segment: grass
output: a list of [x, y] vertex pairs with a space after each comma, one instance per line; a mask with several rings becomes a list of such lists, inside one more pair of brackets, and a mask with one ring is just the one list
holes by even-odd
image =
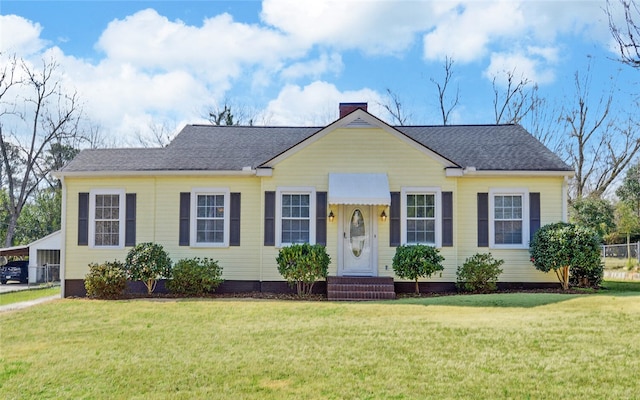
[[43, 297], [47, 297], [55, 295], [60, 295], [60, 287], [59, 286], [55, 287], [51, 287], [37, 288], [12, 292], [9, 292], [0, 294], [0, 305], [5, 305], [38, 299]]
[[453, 399], [462, 398], [509, 399], [638, 398], [640, 381], [633, 376], [640, 367], [640, 283], [607, 282], [607, 290], [594, 294], [519, 293], [412, 298], [378, 303], [343, 303], [254, 300], [131, 300], [125, 301], [59, 300], [19, 311], [0, 314], [3, 347], [0, 356], [0, 391], [7, 399], [87, 398], [168, 399], [316, 399]]

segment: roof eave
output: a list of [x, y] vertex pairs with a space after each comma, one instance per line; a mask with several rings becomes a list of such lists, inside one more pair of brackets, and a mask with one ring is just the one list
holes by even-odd
[[144, 170], [104, 171], [57, 171], [51, 174], [56, 178], [81, 177], [113, 177], [120, 176], [124, 177], [137, 176], [256, 176], [256, 170], [250, 167], [246, 167], [241, 170]]
[[463, 169], [460, 175], [460, 170], [452, 169], [450, 174], [447, 169], [447, 176], [466, 176], [470, 177], [479, 176], [484, 177], [507, 176], [519, 176], [517, 177], [525, 176], [548, 177], [562, 177], [573, 178], [576, 172], [572, 170], [479, 170], [473, 167], [468, 167]]

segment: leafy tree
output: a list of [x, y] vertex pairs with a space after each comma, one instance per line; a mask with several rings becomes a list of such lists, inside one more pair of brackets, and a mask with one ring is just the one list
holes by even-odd
[[393, 269], [396, 275], [403, 279], [415, 280], [415, 293], [420, 294], [418, 281], [420, 277], [427, 278], [436, 272], [445, 270], [441, 263], [445, 259], [439, 254], [439, 250], [434, 247], [420, 244], [413, 245], [402, 245], [397, 247], [392, 262]]
[[612, 204], [607, 200], [601, 198], [591, 197], [577, 199], [572, 202], [571, 207], [571, 222], [577, 225], [587, 227], [593, 229], [603, 238], [615, 230], [614, 209]]
[[37, 192], [34, 199], [30, 201], [25, 205], [18, 221], [14, 239], [17, 244], [25, 244], [30, 243], [60, 229], [61, 225], [61, 189], [55, 188], [50, 188], [41, 190]]
[[635, 211], [638, 216], [640, 216], [640, 162], [639, 162], [629, 167], [621, 185], [616, 191], [616, 195], [623, 201], [629, 204]]
[[322, 278], [326, 278], [328, 274], [328, 266], [330, 262], [330, 257], [326, 252], [325, 247], [319, 244], [313, 245], [306, 243], [301, 244], [296, 244], [281, 248], [276, 259], [279, 273], [286, 279], [291, 287], [296, 287], [298, 296], [306, 296], [311, 294], [315, 282]]
[[149, 242], [144, 243], [140, 243], [130, 250], [126, 258], [125, 266], [128, 277], [132, 280], [139, 280], [143, 282], [147, 289], [149, 295], [155, 290], [158, 280], [164, 278], [170, 278], [172, 266], [171, 260], [166, 252], [161, 245]]
[[531, 261], [538, 270], [545, 272], [554, 271], [564, 290], [569, 290], [570, 274], [579, 271], [583, 273], [601, 268], [601, 260], [600, 237], [592, 229], [562, 222], [542, 226], [536, 233], [530, 245]]

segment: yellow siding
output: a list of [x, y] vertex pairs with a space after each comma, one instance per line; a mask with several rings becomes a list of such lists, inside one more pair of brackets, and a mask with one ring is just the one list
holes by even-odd
[[[220, 261], [226, 280], [246, 280], [277, 281], [282, 280], [275, 261], [279, 249], [272, 246], [263, 247], [264, 193], [282, 187], [312, 186], [318, 191], [328, 191], [328, 173], [387, 173], [391, 191], [398, 192], [404, 187], [434, 187], [453, 192], [454, 247], [441, 248], [441, 253], [445, 258], [445, 270], [429, 280], [439, 282], [452, 282], [456, 280], [456, 268], [474, 253], [491, 251], [495, 258], [505, 259], [504, 272], [499, 280], [507, 282], [555, 282], [556, 276], [537, 272], [530, 263], [527, 250], [501, 250], [477, 247], [477, 192], [488, 192], [492, 188], [526, 188], [531, 192], [541, 192], [541, 225], [561, 220], [563, 205], [562, 187], [563, 177], [446, 177], [443, 163], [380, 128], [341, 128], [331, 132], [275, 165], [271, 177], [241, 176], [232, 177], [210, 176], [151, 176], [104, 178], [66, 178], [66, 279], [83, 279], [87, 272], [89, 263], [116, 259], [124, 260], [129, 248], [118, 250], [102, 250], [76, 245], [77, 231], [78, 193], [98, 188], [124, 189], [128, 193], [137, 193], [137, 242], [153, 241], [163, 245], [174, 261], [188, 257], [207, 257]], [[178, 245], [179, 213], [179, 192], [189, 192], [196, 187], [228, 188], [230, 192], [241, 192], [241, 246], [224, 248], [195, 248]], [[392, 263], [395, 248], [389, 246], [389, 221], [378, 220], [378, 240], [377, 271], [380, 276], [393, 276]], [[337, 274], [339, 236], [338, 232], [339, 206], [329, 206], [336, 216], [334, 222], [327, 222], [327, 250], [332, 260], [329, 270], [330, 275]], [[389, 215], [388, 207], [378, 206], [373, 209], [377, 217], [383, 210]]]
[[[230, 280], [255, 279], [259, 272], [259, 257], [262, 236], [260, 230], [261, 212], [260, 188], [258, 179], [251, 177], [121, 177], [117, 178], [90, 179], [66, 178], [67, 195], [66, 256], [66, 279], [82, 279], [88, 271], [88, 263], [110, 261], [116, 259], [124, 261], [129, 248], [114, 250], [97, 249], [86, 246], [77, 246], [77, 237], [78, 193], [98, 188], [124, 189], [128, 193], [137, 193], [136, 234], [136, 243], [149, 241], [161, 244], [169, 254], [173, 261], [188, 257], [208, 257], [219, 261], [223, 269], [223, 277]], [[232, 192], [241, 192], [241, 246], [222, 248], [195, 248], [178, 245], [179, 205], [179, 192], [191, 192], [193, 187], [206, 187], [227, 188]]]

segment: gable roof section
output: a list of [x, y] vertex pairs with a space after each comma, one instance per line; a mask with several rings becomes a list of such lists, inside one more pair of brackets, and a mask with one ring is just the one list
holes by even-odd
[[167, 147], [158, 149], [112, 149], [84, 150], [71, 162], [55, 175], [59, 176], [80, 175], [98, 175], [162, 173], [175, 174], [191, 172], [195, 173], [216, 174], [250, 173], [260, 167], [273, 167], [280, 161], [320, 139], [337, 128], [380, 128], [442, 163], [443, 168], [465, 169], [494, 172], [507, 171], [557, 172], [571, 176], [572, 169], [519, 125], [404, 126], [392, 127], [363, 110], [359, 109], [325, 127], [268, 127], [187, 125]]
[[430, 157], [441, 163], [445, 167], [461, 167], [446, 157], [421, 144], [393, 127], [388, 125], [374, 116], [359, 108], [303, 140], [294, 146], [285, 150], [277, 156], [267, 161], [260, 165], [262, 167], [273, 167], [279, 162], [309, 145], [319, 140], [334, 130], [341, 128], [379, 128], [421, 151]]

